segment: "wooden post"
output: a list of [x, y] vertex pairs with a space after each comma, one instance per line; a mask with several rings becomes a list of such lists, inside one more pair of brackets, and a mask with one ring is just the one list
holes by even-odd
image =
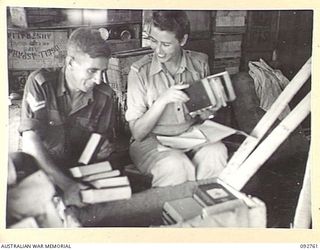
[[310, 166], [311, 165], [310, 160], [311, 156], [310, 152], [309, 155], [305, 172], [304, 181], [303, 179], [303, 184], [299, 197], [297, 207], [295, 213], [294, 222], [293, 224], [294, 228], [306, 228], [306, 229], [310, 228], [311, 224], [312, 217], [311, 210], [312, 210], [311, 205], [311, 188], [310, 171], [311, 173]]
[[256, 138], [256, 141], [249, 137], [243, 142], [239, 148], [228, 162], [227, 166], [221, 174], [222, 179], [223, 178], [234, 173], [246, 159], [256, 147], [269, 129], [294, 96], [303, 85], [307, 81], [311, 74], [311, 57], [308, 60], [299, 71], [279, 96], [270, 108], [257, 124], [253, 130], [250, 135]]
[[289, 114], [270, 134], [252, 153], [241, 165], [238, 169], [235, 170], [231, 173], [220, 176], [218, 177], [237, 190], [241, 190], [247, 182], [259, 169], [265, 162], [276, 150], [281, 144], [289, 135], [306, 117], [310, 112], [311, 108], [310, 101], [310, 92]]

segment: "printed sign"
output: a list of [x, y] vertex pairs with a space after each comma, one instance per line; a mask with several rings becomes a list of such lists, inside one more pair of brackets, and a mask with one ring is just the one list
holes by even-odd
[[8, 38], [8, 65], [9, 69], [34, 69], [38, 68], [59, 67], [64, 64], [64, 60], [66, 53], [66, 45], [68, 37], [68, 32], [63, 30], [55, 31], [35, 31], [13, 30], [7, 32]]

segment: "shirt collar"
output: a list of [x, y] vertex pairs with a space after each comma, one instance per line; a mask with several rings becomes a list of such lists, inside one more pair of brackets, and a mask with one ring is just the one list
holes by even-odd
[[64, 66], [60, 71], [58, 80], [57, 91], [57, 96], [59, 97], [64, 95], [67, 90], [66, 88], [65, 73], [66, 68]]
[[159, 62], [157, 57], [155, 53], [154, 52], [153, 57], [151, 63], [150, 70], [150, 74], [153, 75], [158, 73], [162, 70], [163, 70], [162, 64]]
[[[177, 73], [181, 73], [186, 69], [187, 69], [192, 73], [197, 73], [189, 56], [187, 56], [187, 52], [186, 51], [182, 49], [182, 56], [179, 69], [178, 69]], [[162, 65], [159, 61], [154, 52], [150, 68], [150, 74], [153, 75], [158, 73], [162, 70], [165, 71]]]

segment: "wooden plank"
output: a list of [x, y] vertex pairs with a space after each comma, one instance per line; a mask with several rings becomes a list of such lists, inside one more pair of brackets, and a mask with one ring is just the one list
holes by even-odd
[[240, 167], [231, 173], [226, 174], [222, 173], [222, 175], [218, 177], [237, 190], [241, 190], [244, 186], [249, 180], [269, 158], [276, 150], [285, 140], [290, 134], [307, 116], [311, 110], [310, 99], [311, 101], [311, 94], [309, 93], [289, 114], [270, 134], [252, 153], [241, 165]]
[[235, 174], [235, 172], [255, 148], [272, 125], [276, 120], [280, 114], [298, 91], [303, 85], [307, 81], [311, 74], [311, 57], [303, 66], [296, 75], [282, 92], [276, 100], [271, 107], [261, 119], [250, 134], [253, 138], [254, 137], [258, 139], [253, 141], [248, 138], [243, 142], [239, 148], [228, 162], [227, 166], [221, 174], [221, 177], [224, 178], [229, 175]]

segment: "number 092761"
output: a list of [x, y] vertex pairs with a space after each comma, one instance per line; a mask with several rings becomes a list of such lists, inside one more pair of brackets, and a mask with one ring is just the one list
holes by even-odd
[[300, 248], [305, 249], [317, 249], [318, 248], [318, 244], [314, 243], [309, 243], [305, 244], [300, 244]]

